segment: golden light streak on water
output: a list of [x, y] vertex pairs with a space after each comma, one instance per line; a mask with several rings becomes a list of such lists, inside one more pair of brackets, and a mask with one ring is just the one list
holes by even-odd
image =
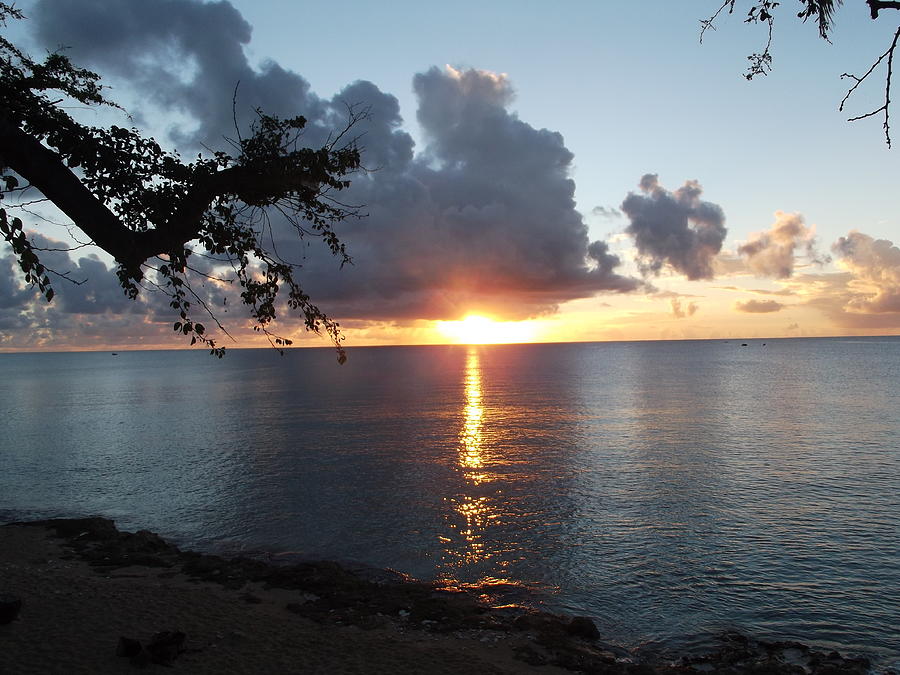
[[484, 466], [482, 428], [484, 413], [480, 363], [477, 349], [471, 347], [467, 355], [465, 381], [465, 396], [464, 423], [460, 433], [460, 465], [466, 474], [467, 478], [477, 485], [485, 478], [484, 474], [477, 472]]
[[[458, 466], [465, 479], [465, 484], [474, 488], [490, 480], [490, 474], [485, 471], [486, 463], [484, 442], [485, 436], [485, 415], [483, 386], [479, 351], [477, 347], [471, 347], [467, 354], [465, 369], [463, 421], [459, 433], [459, 446]], [[456, 530], [455, 542], [450, 538], [445, 543], [446, 558], [452, 566], [462, 566], [486, 560], [492, 556], [484, 545], [484, 532], [493, 516], [489, 497], [463, 494], [448, 499], [454, 511], [462, 520], [457, 524], [451, 523], [451, 528]]]

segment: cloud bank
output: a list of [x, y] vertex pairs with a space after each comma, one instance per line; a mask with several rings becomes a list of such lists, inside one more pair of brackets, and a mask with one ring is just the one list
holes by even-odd
[[530, 126], [511, 111], [515, 92], [506, 76], [484, 71], [434, 67], [413, 77], [413, 86], [418, 102], [417, 118], [428, 142], [417, 154], [410, 135], [403, 130], [397, 99], [366, 80], [351, 83], [331, 99], [316, 97], [305, 78], [270, 61], [255, 69], [244, 53], [252, 28], [228, 2], [204, 4], [190, 0], [144, 0], [138, 4], [102, 0], [38, 0], [32, 13], [39, 38], [48, 46], [67, 44], [74, 61], [126, 78], [149, 103], [141, 112], [146, 118], [162, 109], [179, 113], [192, 121], [173, 128], [169, 137], [180, 146], [219, 148], [224, 136], [235, 136], [232, 101], [237, 82], [237, 124], [246, 126], [256, 108], [280, 115], [302, 114], [310, 120], [305, 140], [315, 146], [346, 121], [346, 104], [367, 106], [371, 115], [359, 126], [365, 166], [378, 170], [357, 176], [343, 200], [366, 205], [367, 219], [338, 226], [355, 264], [342, 270], [326, 253], [299, 241], [289, 227], [275, 230], [275, 243], [283, 257], [303, 264], [299, 278], [316, 302], [336, 318], [394, 320], [455, 319], [472, 312], [486, 312], [510, 320], [554, 312], [562, 302], [606, 292], [627, 292], [641, 287], [640, 281], [615, 273], [620, 261], [603, 241], [590, 241], [582, 215], [575, 209], [572, 156], [559, 133]]

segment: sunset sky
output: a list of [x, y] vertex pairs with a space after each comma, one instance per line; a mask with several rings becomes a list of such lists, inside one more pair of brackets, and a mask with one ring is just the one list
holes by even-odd
[[[862, 74], [890, 43], [900, 11], [872, 21], [863, 0], [849, 0], [838, 10], [831, 44], [819, 39], [815, 25], [799, 23], [794, 0], [783, 1], [774, 29], [774, 72], [749, 82], [744, 77], [747, 55], [763, 48], [764, 27], [744, 24], [742, 5], [699, 42], [700, 20], [715, 12], [718, 1], [572, 2], [339, 3], [244, 0], [206, 4], [189, 0], [44, 0], [17, 2], [29, 19], [9, 25], [5, 32], [35, 55], [64, 44], [73, 60], [100, 73], [137, 124], [187, 158], [234, 135], [231, 98], [239, 81], [236, 115], [245, 124], [256, 107], [282, 115], [304, 114], [311, 122], [307, 138], [313, 146], [344, 118], [344, 103], [370, 105], [371, 117], [360, 129], [367, 174], [357, 176], [347, 199], [365, 205], [368, 218], [339, 227], [355, 264], [341, 269], [318, 242], [296, 244], [288, 232], [276, 232], [280, 253], [304, 264], [299, 278], [318, 306], [342, 323], [349, 346], [469, 341], [558, 341], [900, 334], [900, 215], [897, 194], [900, 121], [896, 121], [894, 151], [886, 148], [881, 117], [848, 124], [846, 119], [881, 106], [885, 73], [878, 71], [852, 96], [844, 113], [837, 108], [849, 85], [842, 72]], [[81, 250], [46, 254], [47, 265], [88, 282], [78, 287], [56, 281], [57, 297], [49, 307], [23, 286], [8, 250], [0, 262], [0, 350], [180, 347], [164, 297], [128, 301], [119, 288], [108, 255]], [[234, 292], [211, 285], [203, 291], [242, 346], [256, 346]], [[64, 216], [44, 209], [55, 225], [18, 211], [39, 242], [69, 241]], [[287, 319], [279, 328], [305, 345], [327, 346], [325, 338], [304, 336], [299, 322]], [[122, 119], [84, 111], [82, 121], [123, 124]]]

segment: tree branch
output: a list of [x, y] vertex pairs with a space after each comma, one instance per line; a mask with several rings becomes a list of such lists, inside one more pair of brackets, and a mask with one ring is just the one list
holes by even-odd
[[876, 68], [887, 57], [887, 69], [884, 100], [883, 105], [867, 113], [849, 118], [848, 121], [857, 121], [883, 113], [884, 117], [883, 125], [887, 146], [891, 148], [890, 127], [889, 129], [890, 96], [892, 83], [893, 65], [893, 58], [900, 36], [900, 26], [894, 35], [890, 46], [870, 67], [861, 77], [846, 72], [840, 77], [851, 79], [855, 82], [844, 97], [839, 106], [839, 111], [843, 111], [845, 103], [857, 88]]
[[283, 195], [293, 191], [311, 196], [316, 194], [320, 184], [307, 176], [288, 171], [278, 164], [252, 167], [237, 165], [199, 177], [189, 188], [166, 222], [144, 231], [131, 230], [100, 200], [89, 190], [56, 153], [0, 115], [0, 156], [5, 164], [27, 180], [62, 211], [100, 247], [112, 255], [127, 271], [129, 277], [139, 281], [142, 277], [141, 263], [154, 256], [181, 249], [185, 243], [197, 237], [203, 224], [203, 215], [215, 199], [229, 194], [253, 200], [253, 195]]
[[866, 0], [870, 8], [871, 16], [873, 20], [878, 18], [879, 11], [882, 9], [900, 9], [900, 2], [893, 0]]
[[46, 147], [33, 137], [23, 131], [0, 114], [0, 162], [12, 169], [25, 178], [76, 223], [94, 242], [121, 262], [133, 258], [133, 233], [127, 230], [113, 213], [89, 191], [63, 162], [59, 155]]

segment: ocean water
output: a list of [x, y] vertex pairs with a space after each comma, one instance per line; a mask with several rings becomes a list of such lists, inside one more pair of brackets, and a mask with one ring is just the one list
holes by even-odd
[[593, 616], [605, 637], [627, 648], [662, 652], [707, 646], [723, 630], [737, 629], [763, 639], [789, 639], [875, 658], [879, 664], [900, 666], [900, 338], [823, 339], [568, 344], [538, 345], [352, 348], [346, 365], [339, 367], [331, 350], [231, 350], [222, 362], [196, 351], [0, 355], [0, 521], [37, 517], [103, 514], [125, 529], [151, 528], [185, 546], [218, 552], [284, 553], [388, 567], [422, 578], [477, 585], [496, 602], [528, 602], [549, 609]]

